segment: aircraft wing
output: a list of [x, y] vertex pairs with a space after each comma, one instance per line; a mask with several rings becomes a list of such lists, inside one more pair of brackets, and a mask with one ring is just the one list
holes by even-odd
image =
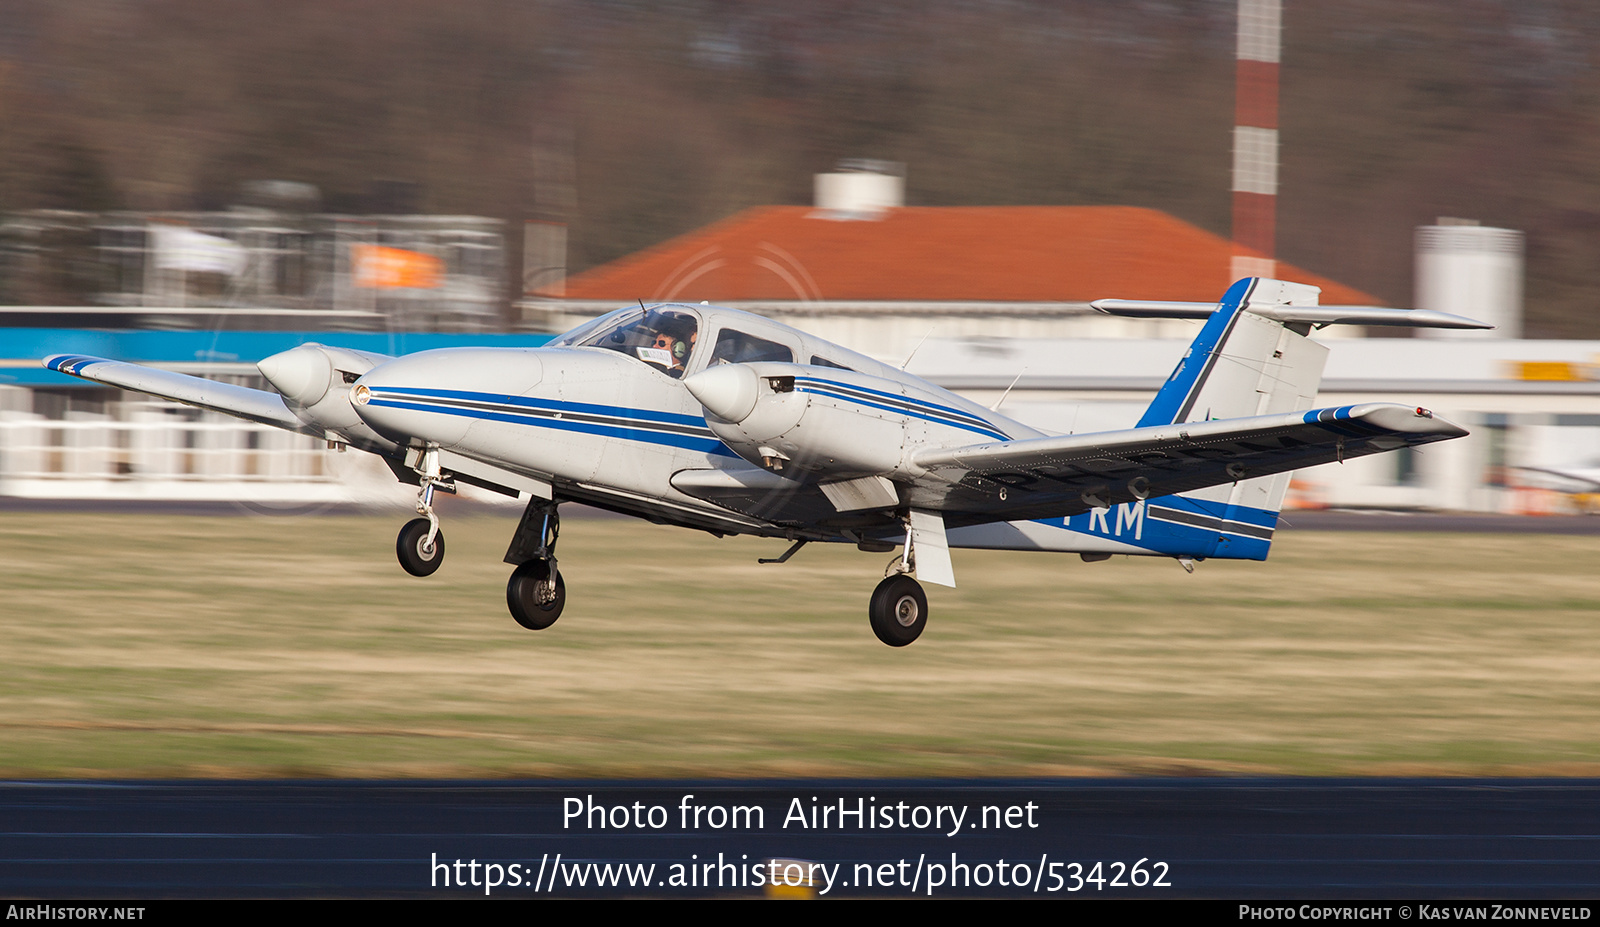
[[1540, 474], [1586, 487], [1578, 491], [1586, 493], [1600, 490], [1600, 469], [1595, 468], [1575, 469], [1529, 466], [1519, 466], [1514, 469]]
[[1168, 495], [1465, 435], [1467, 431], [1422, 409], [1385, 402], [1236, 419], [1168, 424], [1122, 431], [1041, 438], [921, 450], [912, 461], [929, 473], [913, 486], [910, 505], [945, 512], [952, 523], [1068, 516], [1105, 506]]
[[163, 370], [152, 367], [83, 355], [54, 355], [41, 362], [49, 369], [80, 378], [149, 394], [197, 407], [221, 412], [244, 419], [318, 437], [322, 436], [322, 431], [301, 421], [288, 407], [280, 394]]

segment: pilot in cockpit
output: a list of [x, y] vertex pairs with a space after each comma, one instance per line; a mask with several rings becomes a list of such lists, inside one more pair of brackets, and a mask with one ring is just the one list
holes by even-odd
[[685, 364], [696, 341], [697, 331], [693, 320], [683, 316], [667, 315], [660, 319], [656, 335], [651, 347], [661, 353], [641, 354], [647, 361], [663, 368], [672, 376], [681, 377]]
[[[690, 313], [655, 309], [644, 310], [634, 310], [600, 319], [557, 340], [554, 344], [601, 348], [627, 354], [674, 378], [681, 378], [696, 343], [698, 324], [696, 317]], [[607, 318], [623, 320], [611, 322], [612, 327], [606, 325]]]

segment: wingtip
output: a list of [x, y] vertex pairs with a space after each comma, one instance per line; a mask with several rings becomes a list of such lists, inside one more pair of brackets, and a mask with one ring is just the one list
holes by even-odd
[[103, 361], [104, 359], [85, 355], [65, 354], [57, 354], [46, 357], [41, 360], [41, 366], [47, 369], [66, 374], [76, 376], [82, 366]]

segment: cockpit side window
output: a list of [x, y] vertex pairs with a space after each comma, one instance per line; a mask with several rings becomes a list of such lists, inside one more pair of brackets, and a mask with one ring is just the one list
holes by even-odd
[[618, 324], [601, 327], [597, 330], [580, 329], [559, 341], [581, 347], [594, 347], [617, 351], [641, 361], [674, 378], [682, 377], [697, 340], [699, 323], [695, 316], [684, 311], [651, 309], [621, 314]]
[[711, 356], [710, 365], [725, 363], [743, 363], [765, 361], [793, 363], [794, 359], [793, 351], [783, 344], [758, 338], [733, 329], [725, 328], [719, 332], [716, 345]]
[[819, 355], [813, 355], [809, 363], [813, 366], [817, 366], [854, 371], [854, 369], [842, 364], [837, 363]]

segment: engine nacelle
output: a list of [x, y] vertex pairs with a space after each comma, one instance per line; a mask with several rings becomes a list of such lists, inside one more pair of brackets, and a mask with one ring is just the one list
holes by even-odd
[[786, 363], [757, 362], [714, 366], [685, 380], [684, 384], [706, 409], [708, 426], [727, 445], [746, 460], [789, 477], [840, 480], [866, 476], [911, 475], [906, 469], [907, 430], [914, 422], [920, 432], [925, 424], [912, 410], [922, 402], [921, 397], [908, 396], [906, 384], [847, 370]]
[[263, 359], [256, 365], [264, 378], [283, 395], [291, 411], [303, 421], [323, 430], [329, 439], [377, 450], [393, 450], [397, 445], [375, 433], [359, 416], [350, 402], [350, 385], [362, 375], [391, 358], [385, 355], [308, 343]]

